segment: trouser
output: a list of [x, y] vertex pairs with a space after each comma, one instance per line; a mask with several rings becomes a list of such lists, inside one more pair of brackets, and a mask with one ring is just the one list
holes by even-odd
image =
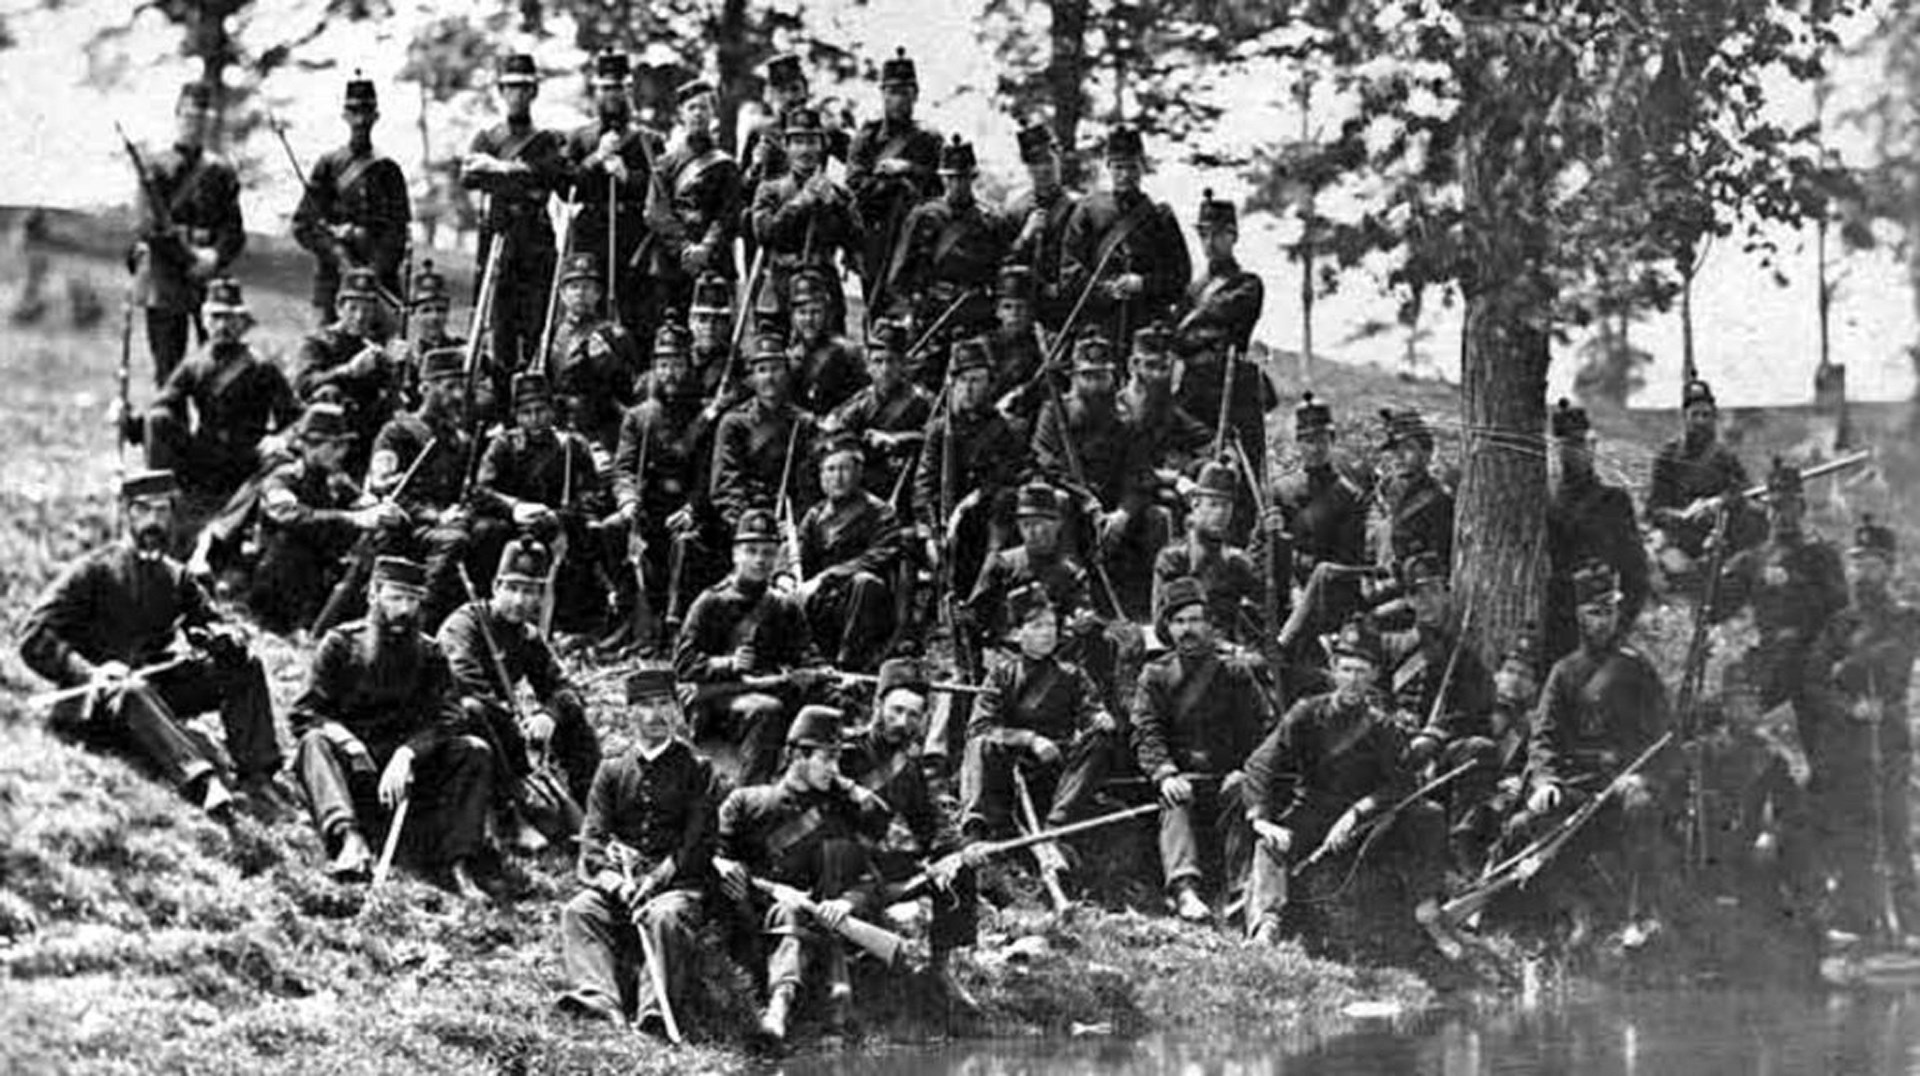
[[[767, 904], [762, 917], [761, 934], [774, 939], [766, 963], [769, 990], [798, 989], [813, 968], [825, 968], [833, 980], [845, 979], [846, 943], [791, 905], [774, 902]], [[854, 904], [853, 915], [864, 917], [867, 892], [853, 888], [868, 874], [872, 862], [864, 845], [852, 839], [832, 839], [823, 841], [818, 849], [818, 871], [810, 894], [815, 900], [846, 899]]]
[[228, 442], [218, 435], [223, 432], [203, 429], [196, 434], [173, 411], [156, 408], [148, 413], [145, 423], [144, 443], [148, 468], [170, 470], [177, 475], [182, 486], [195, 492], [223, 499], [237, 489], [261, 467], [257, 443]]
[[[265, 672], [258, 658], [219, 662], [199, 655], [103, 697], [82, 715], [77, 708], [62, 712], [80, 715], [80, 724], [71, 730], [83, 739], [138, 756], [158, 768], [164, 778], [182, 790], [229, 770], [242, 780], [270, 777], [280, 769], [284, 756], [275, 725]], [[219, 711], [224, 743], [214, 743], [186, 725], [182, 719], [215, 710]]]
[[1836, 879], [1835, 916], [1842, 929], [1869, 935], [1885, 920], [1886, 901], [1890, 895], [1903, 933], [1920, 929], [1920, 904], [1912, 858], [1907, 787], [1911, 765], [1911, 737], [1902, 712], [1875, 725], [1851, 722], [1824, 730], [1823, 764], [1813, 772], [1812, 786], [1814, 843], [1823, 852], [1824, 872]]
[[1161, 803], [1158, 841], [1165, 883], [1169, 889], [1184, 883], [1199, 885], [1204, 877], [1203, 863], [1217, 862], [1220, 868], [1221, 889], [1230, 895], [1244, 887], [1250, 855], [1251, 828], [1246, 818], [1239, 781], [1217, 784], [1209, 781], [1195, 784], [1193, 798], [1188, 804]]
[[[671, 1005], [682, 1005], [690, 987], [689, 972], [698, 930], [704, 917], [698, 891], [677, 888], [655, 895], [637, 909], [629, 909], [619, 898], [588, 888], [574, 896], [561, 910], [560, 925], [563, 965], [573, 992], [595, 1004], [633, 1014], [641, 1020], [660, 1015], [660, 1001], [655, 992], [652, 972], [645, 965], [645, 953], [649, 948], [659, 958]], [[640, 932], [644, 930], [651, 945], [642, 948]]]
[[[1676, 866], [1664, 828], [1665, 819], [1656, 799], [1629, 806], [1617, 796], [1600, 808], [1559, 850], [1541, 878], [1555, 890], [1615, 891], [1627, 897], [1628, 913], [1638, 913], [1635, 904], [1640, 886], [1658, 881], [1667, 867]], [[1552, 811], [1538, 814], [1523, 808], [1508, 819], [1493, 855], [1507, 857], [1550, 833], [1596, 793], [1589, 788], [1563, 782], [1561, 803]], [[1593, 865], [1610, 870], [1606, 879], [1590, 878]], [[1612, 775], [1598, 775], [1589, 783], [1594, 789]]]
[[267, 531], [259, 560], [253, 570], [247, 605], [266, 629], [283, 634], [309, 626], [323, 605], [339, 575], [339, 561], [351, 547], [351, 535], [327, 536], [321, 539], [285, 531]]
[[1436, 777], [1468, 764], [1472, 767], [1454, 779], [1450, 785], [1435, 793], [1444, 807], [1449, 852], [1457, 866], [1468, 871], [1475, 869], [1483, 862], [1486, 845], [1488, 805], [1495, 799], [1500, 771], [1500, 750], [1493, 740], [1483, 737], [1464, 737], [1447, 743], [1432, 766]]
[[1063, 744], [1061, 760], [1049, 765], [1036, 762], [1031, 752], [981, 735], [967, 741], [961, 771], [961, 794], [963, 806], [963, 830], [971, 836], [996, 837], [1012, 830], [1016, 812], [1015, 766], [1026, 776], [1036, 815], [1050, 828], [1088, 816], [1092, 799], [1107, 779], [1117, 747], [1115, 736], [1090, 730]]
[[[489, 317], [493, 362], [497, 372], [522, 369], [538, 351], [544, 327], [551, 284], [557, 257], [551, 232], [544, 231], [509, 239]], [[484, 267], [494, 236], [483, 237], [477, 263]], [[510, 385], [497, 385], [502, 392]]]
[[[1082, 563], [1090, 565], [1094, 605], [1112, 615], [1143, 621], [1151, 620], [1152, 565], [1160, 550], [1168, 543], [1175, 529], [1172, 513], [1163, 505], [1149, 505], [1133, 515], [1110, 551], [1102, 552], [1098, 540], [1100, 506], [1088, 500], [1075, 499], [1068, 510], [1067, 527]], [[1117, 593], [1109, 595], [1099, 573], [1104, 570]], [[1120, 610], [1107, 609], [1116, 596], [1123, 606]]]
[[[962, 866], [956, 873], [950, 889], [943, 892], [929, 885], [925, 891], [930, 903], [931, 912], [928, 930], [928, 945], [933, 952], [940, 953], [973, 946], [977, 942], [979, 911], [976, 871], [971, 867]], [[922, 857], [903, 851], [883, 850], [872, 854], [871, 861], [879, 880], [886, 885], [895, 885], [909, 881], [920, 874], [925, 864]], [[883, 886], [883, 898], [888, 904], [893, 901]]]
[[[1349, 884], [1350, 876], [1380, 874], [1397, 879], [1407, 891], [1418, 895], [1437, 890], [1445, 816], [1439, 805], [1424, 801], [1406, 805], [1378, 835], [1363, 832], [1346, 851], [1325, 857], [1302, 878], [1294, 878], [1292, 865], [1313, 855], [1340, 814], [1331, 812], [1290, 819], [1288, 824], [1295, 837], [1287, 855], [1276, 854], [1264, 841], [1252, 841], [1247, 923], [1253, 929], [1264, 919], [1280, 917], [1291, 905], [1310, 905], [1357, 898], [1366, 890]], [[1365, 849], [1365, 858], [1356, 864], [1353, 858]]]
[[189, 311], [148, 307], [145, 316], [147, 341], [154, 365], [155, 385], [164, 386], [173, 371], [184, 358], [188, 349], [193, 316]]
[[793, 710], [780, 696], [751, 690], [723, 700], [711, 700], [696, 704], [689, 717], [698, 739], [716, 735], [735, 747], [738, 761], [737, 787], [772, 781], [780, 770], [786, 734]]
[[[602, 755], [600, 741], [581, 703], [572, 694], [562, 693], [542, 705], [556, 723], [549, 750], [575, 803], [584, 805]], [[486, 725], [499, 749], [493, 757], [496, 794], [507, 795], [515, 782], [526, 779], [533, 767], [527, 743], [512, 710], [495, 700], [466, 696], [460, 702], [471, 723]]]
[[[443, 737], [414, 759], [408, 843], [433, 865], [447, 865], [474, 856], [480, 848], [492, 792], [492, 757], [484, 740], [467, 734]], [[400, 743], [366, 744], [339, 723], [328, 722], [301, 735], [296, 752], [295, 769], [307, 797], [313, 820], [331, 852], [348, 829], [367, 830], [367, 823], [381, 818], [384, 812], [377, 795], [380, 775]]]
[[894, 597], [886, 580], [872, 573], [860, 571], [823, 580], [804, 601], [803, 608], [813, 638], [822, 648], [837, 655], [834, 664], [843, 670], [866, 672], [877, 668], [884, 647], [894, 628]]

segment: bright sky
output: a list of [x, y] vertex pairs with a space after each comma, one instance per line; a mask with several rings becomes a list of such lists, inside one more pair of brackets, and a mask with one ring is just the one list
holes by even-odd
[[[126, 201], [134, 189], [111, 128], [116, 117], [142, 142], [168, 137], [172, 97], [191, 69], [177, 54], [177, 31], [152, 15], [98, 61], [117, 77], [110, 92], [88, 86], [89, 60], [82, 46], [95, 28], [125, 16], [125, 0], [72, 0], [61, 11], [21, 17], [14, 25], [21, 42], [0, 62], [0, 128], [13, 132], [20, 150], [0, 173], [0, 203], [90, 207]], [[1817, 347], [1811, 236], [1782, 235], [1784, 289], [1730, 242], [1713, 251], [1695, 299], [1698, 360], [1726, 403], [1741, 405], [1804, 401], [1810, 394]], [[853, 46], [876, 58], [904, 45], [921, 67], [923, 118], [937, 128], [974, 139], [986, 170], [1017, 186], [1012, 119], [998, 112], [987, 97], [997, 75], [988, 49], [976, 41], [981, 0], [872, 0], [861, 6], [816, 1]], [[445, 8], [422, 0], [399, 0], [401, 14], [378, 25], [346, 26], [331, 32], [302, 58], [333, 63], [327, 70], [283, 70], [267, 88], [304, 163], [338, 140], [337, 102], [342, 78], [358, 65], [381, 86], [384, 110], [378, 141], [409, 167], [420, 159], [414, 89], [395, 80], [412, 28]], [[1903, 268], [1889, 253], [1850, 256], [1842, 266], [1833, 319], [1833, 356], [1849, 365], [1849, 390], [1858, 399], [1905, 399], [1915, 387], [1906, 349], [1916, 342], [1915, 302]], [[1362, 342], [1350, 339], [1358, 325], [1393, 319], [1395, 305], [1369, 276], [1358, 272], [1316, 308], [1316, 351], [1323, 358], [1398, 366], [1405, 341], [1400, 329]], [[1296, 348], [1300, 342], [1299, 274], [1281, 250], [1280, 222], [1253, 217], [1243, 224], [1242, 260], [1266, 280], [1268, 300], [1259, 336], [1277, 347]], [[1223, 142], [1270, 136], [1286, 114], [1270, 79], [1253, 76], [1228, 89], [1238, 121], [1215, 136]], [[1663, 404], [1678, 398], [1680, 339], [1677, 316], [1636, 324], [1633, 339], [1656, 356], [1642, 404]], [[298, 192], [276, 145], [254, 145], [274, 178], [247, 195], [243, 209], [253, 230], [283, 230]], [[1238, 176], [1164, 163], [1148, 183], [1188, 221], [1205, 186], [1225, 197], [1243, 197], [1247, 186]], [[245, 39], [256, 42], [288, 39], [308, 27], [312, 5], [298, 0], [259, 0]], [[1454, 378], [1459, 328], [1457, 308], [1433, 313], [1423, 348], [1433, 369]], [[577, 121], [580, 86], [551, 85], [538, 110], [543, 121], [560, 127]], [[1835, 108], [1866, 92], [1879, 72], [1863, 61], [1840, 71]], [[1571, 345], [1553, 369], [1550, 391], [1565, 392], [1574, 371]], [[877, 108], [877, 90], [858, 85], [841, 89], [865, 115]], [[567, 47], [550, 41], [538, 47], [546, 64], [563, 67], [571, 58]], [[436, 118], [461, 145], [477, 117]], [[1804, 115], [1811, 106], [1803, 93], [1780, 101], [1782, 115]]]

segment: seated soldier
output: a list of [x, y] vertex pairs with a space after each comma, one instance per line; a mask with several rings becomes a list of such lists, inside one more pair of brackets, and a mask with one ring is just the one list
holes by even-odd
[[1018, 657], [995, 666], [985, 681], [985, 692], [975, 700], [962, 764], [963, 832], [975, 839], [1007, 834], [1016, 815], [1015, 766], [1028, 776], [1035, 816], [1049, 827], [1085, 817], [1091, 796], [1098, 791], [1112, 765], [1118, 738], [1118, 722], [1104, 707], [1101, 694], [1083, 670], [1058, 661], [1059, 617], [1043, 586], [1032, 582], [1009, 594], [1008, 610], [1019, 649]]
[[790, 714], [827, 676], [816, 654], [799, 601], [771, 588], [780, 543], [771, 512], [754, 508], [742, 515], [734, 540], [734, 572], [695, 599], [676, 645], [674, 667], [679, 680], [690, 688], [689, 714], [697, 740], [715, 734], [734, 745], [740, 784], [771, 780], [778, 767], [778, 756]]
[[907, 507], [902, 495], [924, 440], [933, 400], [925, 391], [907, 377], [904, 352], [908, 345], [905, 326], [882, 318], [869, 329], [866, 353], [866, 369], [869, 382], [823, 421], [823, 427], [828, 433], [846, 432], [860, 437], [866, 450], [863, 472], [867, 491], [886, 498], [900, 511]]
[[721, 416], [715, 429], [709, 490], [712, 502], [728, 525], [736, 527], [743, 513], [751, 509], [766, 509], [796, 518], [816, 500], [815, 476], [802, 465], [815, 449], [817, 423], [814, 416], [796, 405], [791, 396], [791, 379], [782, 338], [764, 334], [757, 342], [748, 377], [754, 395], [745, 404]]
[[1492, 677], [1493, 703], [1488, 724], [1494, 746], [1490, 761], [1465, 775], [1456, 802], [1464, 802], [1467, 808], [1451, 821], [1450, 844], [1454, 866], [1469, 878], [1479, 876], [1499, 835], [1500, 823], [1514, 812], [1525, 796], [1523, 782], [1530, 741], [1532, 715], [1539, 696], [1541, 652], [1540, 636], [1530, 624], [1507, 650]]
[[896, 569], [900, 559], [900, 532], [891, 505], [862, 488], [862, 443], [849, 434], [827, 439], [819, 464], [823, 499], [807, 511], [799, 526], [800, 583], [799, 592], [813, 638], [833, 648], [837, 669], [866, 672], [877, 667], [894, 626], [894, 586], [898, 585]]
[[1012, 510], [1013, 488], [1024, 457], [1004, 418], [990, 406], [990, 354], [983, 341], [955, 341], [949, 362], [946, 406], [934, 409], [914, 480], [915, 519], [928, 534], [928, 562], [945, 568], [943, 588], [957, 596], [969, 591], [988, 552], [1001, 545], [1000, 535]]
[[[412, 339], [402, 342], [401, 401], [406, 408], [416, 408], [420, 405], [419, 387], [426, 355], [437, 350], [453, 350], [464, 354], [468, 341], [448, 331], [452, 300], [448, 278], [436, 268], [433, 258], [424, 258], [410, 281], [408, 299], [411, 315], [405, 328]], [[493, 390], [489, 395], [503, 395], [508, 386], [502, 381], [496, 385], [493, 381], [501, 372], [491, 366], [483, 372], [483, 381]]]
[[[735, 788], [720, 805], [714, 866], [722, 893], [732, 904], [742, 928], [773, 940], [765, 962], [769, 1001], [758, 1025], [760, 1034], [776, 1043], [784, 1041], [797, 994], [810, 971], [826, 973], [831, 1023], [843, 1027], [851, 1016], [852, 990], [844, 942], [832, 932], [848, 917], [873, 904], [870, 842], [889, 821], [889, 808], [878, 796], [840, 773], [843, 713], [827, 706], [803, 707], [786, 736], [787, 764], [774, 781]], [[770, 897], [753, 884], [756, 879], [791, 886], [816, 903], [816, 913]]]
[[1204, 923], [1212, 913], [1198, 891], [1204, 876], [1201, 833], [1210, 833], [1207, 851], [1219, 849], [1222, 888], [1228, 895], [1243, 888], [1248, 859], [1248, 829], [1241, 803], [1242, 765], [1271, 719], [1271, 702], [1248, 663], [1220, 645], [1204, 587], [1189, 576], [1164, 588], [1157, 632], [1173, 649], [1145, 664], [1133, 702], [1132, 739], [1139, 770], [1157, 787], [1161, 800], [1159, 846], [1169, 900], [1182, 919]]
[[373, 823], [405, 827], [443, 883], [466, 899], [485, 899], [470, 871], [483, 842], [494, 764], [486, 740], [468, 733], [461, 709], [453, 695], [448, 664], [438, 644], [417, 629], [426, 580], [422, 565], [396, 558], [380, 558], [374, 569], [368, 617], [333, 629], [321, 642], [313, 660], [307, 686], [294, 705], [291, 721], [298, 744], [294, 766], [329, 858], [328, 872], [340, 879], [365, 878], [373, 865], [365, 834]]
[[1227, 543], [1239, 484], [1233, 468], [1220, 463], [1205, 464], [1188, 494], [1189, 511], [1184, 539], [1160, 549], [1153, 566], [1153, 606], [1158, 611], [1166, 588], [1174, 580], [1189, 576], [1199, 579], [1206, 590], [1213, 620], [1224, 637], [1244, 645], [1257, 644], [1261, 633], [1254, 619], [1264, 593], [1256, 564], [1245, 550]]
[[571, 988], [556, 1003], [565, 1012], [617, 1024], [636, 1011], [639, 1030], [657, 1036], [666, 1035], [666, 1011], [686, 1012], [683, 1003], [692, 984], [688, 979], [710, 879], [718, 787], [710, 762], [695, 753], [683, 737], [684, 723], [670, 670], [645, 668], [627, 679], [626, 695], [634, 741], [630, 751], [603, 761], [592, 778], [576, 873], [584, 888], [563, 907], [560, 918], [562, 957]]
[[830, 319], [833, 294], [823, 269], [802, 269], [793, 276], [790, 283], [791, 327], [788, 354], [792, 375], [792, 395], [798, 406], [815, 415], [826, 415], [844, 404], [864, 387], [867, 379], [856, 344], [831, 330]]
[[401, 401], [401, 362], [383, 347], [381, 285], [370, 269], [349, 269], [345, 274], [336, 299], [338, 319], [308, 335], [298, 347], [291, 387], [305, 406], [328, 401], [343, 407], [348, 446], [343, 466], [355, 482], [365, 473], [373, 438]]
[[1148, 458], [1153, 469], [1158, 501], [1166, 502], [1173, 491], [1200, 467], [1216, 432], [1188, 413], [1174, 397], [1174, 364], [1165, 327], [1155, 323], [1135, 332], [1123, 406], [1137, 435], [1146, 441]]
[[[978, 1016], [978, 1004], [951, 972], [952, 951], [976, 944], [979, 909], [974, 870], [978, 863], [977, 845], [964, 843], [947, 810], [937, 802], [920, 757], [919, 746], [924, 739], [931, 682], [926, 664], [917, 658], [895, 658], [880, 666], [871, 721], [866, 728], [849, 734], [842, 757], [842, 773], [877, 794], [892, 809], [897, 824], [890, 827], [872, 856], [875, 872], [891, 887], [925, 873], [932, 888], [929, 933], [931, 960], [929, 973], [955, 1011]], [[885, 895], [890, 904], [897, 894], [891, 889]]]
[[[1248, 919], [1251, 935], [1261, 944], [1274, 944], [1281, 935], [1283, 914], [1292, 906], [1308, 907], [1291, 888], [1310, 866], [1358, 847], [1363, 827], [1399, 802], [1412, 788], [1405, 763], [1406, 735], [1373, 687], [1381, 662], [1380, 640], [1369, 619], [1363, 613], [1349, 621], [1332, 644], [1332, 691], [1297, 701], [1246, 761], [1245, 814], [1257, 841]], [[1437, 840], [1438, 809], [1415, 810], [1409, 817], [1395, 817], [1384, 837], [1394, 842], [1364, 865], [1429, 875]]]
[[[454, 689], [471, 727], [487, 729], [495, 752], [497, 806], [512, 824], [501, 828], [526, 849], [536, 851], [546, 843], [522, 828], [530, 821], [551, 840], [571, 838], [579, 823], [576, 808], [584, 803], [601, 754], [599, 741], [580, 696], [537, 629], [551, 553], [538, 543], [526, 538], [509, 544], [493, 580], [491, 601], [473, 595], [441, 625], [436, 638], [450, 666]], [[526, 780], [549, 758], [556, 762], [571, 804], [531, 802]], [[517, 703], [518, 685], [524, 679], [540, 704], [529, 712]], [[522, 817], [515, 807], [527, 803], [533, 818]]]
[[[126, 541], [98, 549], [66, 568], [28, 613], [20, 632], [20, 657], [31, 670], [69, 691], [51, 715], [53, 727], [144, 759], [204, 810], [223, 820], [232, 813], [232, 780], [270, 807], [284, 804], [271, 785], [282, 760], [263, 668], [215, 612], [207, 595], [165, 551], [173, 539], [176, 481], [170, 471], [146, 471], [128, 475], [119, 486]], [[185, 727], [183, 718], [218, 709], [225, 738], [224, 750]]]
[[548, 354], [530, 369], [544, 374], [557, 393], [575, 403], [563, 417], [565, 426], [585, 437], [602, 458], [610, 457], [615, 449], [623, 410], [635, 402], [636, 382], [646, 367], [637, 342], [619, 322], [604, 315], [602, 277], [598, 258], [593, 253], [572, 253], [561, 268], [559, 309], [549, 335]]

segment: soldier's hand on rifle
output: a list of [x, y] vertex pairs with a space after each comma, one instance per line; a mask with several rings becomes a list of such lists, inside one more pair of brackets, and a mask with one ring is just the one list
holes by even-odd
[[686, 505], [676, 510], [667, 519], [665, 525], [669, 533], [675, 535], [682, 535], [690, 533], [695, 529], [694, 517], [691, 505]]
[[749, 897], [749, 876], [746, 866], [737, 860], [716, 856], [711, 860], [723, 894], [737, 903], [744, 903]]
[[534, 709], [525, 715], [520, 724], [520, 730], [530, 749], [539, 744], [542, 748], [551, 740], [556, 728], [555, 718], [544, 709]]
[[836, 675], [835, 671], [829, 668], [815, 667], [802, 667], [791, 670], [788, 674], [788, 681], [798, 692], [809, 693], [830, 682]]
[[1417, 734], [1410, 743], [1405, 757], [1408, 768], [1417, 770], [1427, 765], [1439, 753], [1440, 743], [1436, 737], [1424, 734]]
[[213, 572], [208, 557], [208, 550], [203, 547], [197, 546], [185, 566], [185, 570], [189, 577], [203, 585], [212, 578]]
[[1109, 282], [1109, 294], [1112, 298], [1124, 300], [1138, 296], [1144, 289], [1144, 278], [1140, 273], [1120, 273]]
[[1284, 511], [1276, 506], [1269, 506], [1261, 516], [1261, 528], [1270, 535], [1277, 535], [1285, 533], [1287, 529], [1287, 525]]
[[1329, 851], [1335, 853], [1339, 852], [1351, 845], [1361, 820], [1357, 803], [1354, 808], [1349, 809], [1338, 818], [1328, 832], [1323, 842]]
[[1643, 775], [1636, 773], [1627, 775], [1620, 780], [1618, 790], [1623, 807], [1632, 810], [1641, 809], [1651, 805], [1653, 801], [1653, 791], [1651, 786]]
[[1176, 773], [1168, 776], [1161, 780], [1158, 787], [1161, 798], [1170, 805], [1179, 806], [1191, 803], [1194, 797], [1193, 783], [1186, 777]]
[[393, 809], [408, 792], [413, 776], [414, 749], [403, 745], [394, 752], [380, 777], [378, 791], [380, 803], [388, 809]]
[[730, 658], [731, 671], [737, 675], [748, 675], [754, 672], [758, 667], [758, 659], [756, 650], [751, 644], [743, 643], [737, 647]]
[[1058, 762], [1061, 756], [1060, 748], [1052, 739], [1036, 734], [1030, 743], [1029, 748], [1036, 760], [1042, 765], [1052, 765]]
[[877, 174], [886, 177], [893, 177], [907, 174], [911, 169], [911, 163], [903, 158], [897, 157], [889, 157], [878, 162], [876, 169]]
[[191, 247], [191, 261], [187, 270], [190, 279], [201, 283], [210, 279], [217, 273], [219, 266], [218, 252], [210, 247]]
[[1125, 509], [1116, 509], [1100, 517], [1098, 540], [1098, 550], [1102, 557], [1111, 557], [1118, 548], [1126, 529], [1130, 522], [1130, 517]]
[[512, 520], [516, 527], [525, 528], [552, 526], [557, 519], [553, 510], [546, 505], [535, 502], [525, 501], [515, 504], [512, 510]]
[[1871, 696], [1863, 696], [1856, 699], [1850, 704], [1848, 712], [1852, 720], [1864, 724], [1874, 724], [1881, 721], [1884, 710], [1881, 700]]
[[1543, 781], [1536, 784], [1527, 801], [1527, 810], [1537, 816], [1553, 811], [1561, 804], [1563, 794], [1557, 782]]
[[1111, 713], [1103, 708], [1096, 711], [1089, 725], [1089, 730], [1096, 733], [1111, 734], [1118, 731], [1118, 723]]
[[91, 673], [89, 686], [93, 693], [97, 694], [115, 691], [126, 685], [131, 679], [132, 669], [127, 663], [117, 660], [108, 660], [95, 666]]
[[1293, 845], [1294, 836], [1292, 830], [1275, 822], [1264, 819], [1255, 819], [1251, 824], [1256, 837], [1269, 852], [1278, 857], [1284, 857], [1290, 852]]
[[836, 898], [819, 902], [817, 906], [817, 918], [821, 925], [830, 930], [838, 930], [854, 910], [852, 904], [844, 899]]
[[591, 879], [590, 886], [605, 896], [619, 898], [626, 883], [625, 879], [621, 873], [610, 868], [603, 868], [595, 873]]

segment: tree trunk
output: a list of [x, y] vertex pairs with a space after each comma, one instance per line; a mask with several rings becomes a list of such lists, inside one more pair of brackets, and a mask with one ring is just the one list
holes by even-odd
[[745, 31], [747, 12], [746, 0], [724, 0], [720, 7], [715, 33], [719, 99], [717, 103], [718, 143], [737, 155], [740, 148], [736, 142], [740, 107], [754, 96], [751, 44]]
[[1063, 152], [1063, 177], [1070, 186], [1078, 186], [1084, 174], [1084, 162], [1077, 148], [1077, 131], [1085, 112], [1084, 81], [1086, 70], [1086, 36], [1091, 0], [1051, 0], [1050, 53], [1045, 79], [1053, 111], [1053, 128]]

